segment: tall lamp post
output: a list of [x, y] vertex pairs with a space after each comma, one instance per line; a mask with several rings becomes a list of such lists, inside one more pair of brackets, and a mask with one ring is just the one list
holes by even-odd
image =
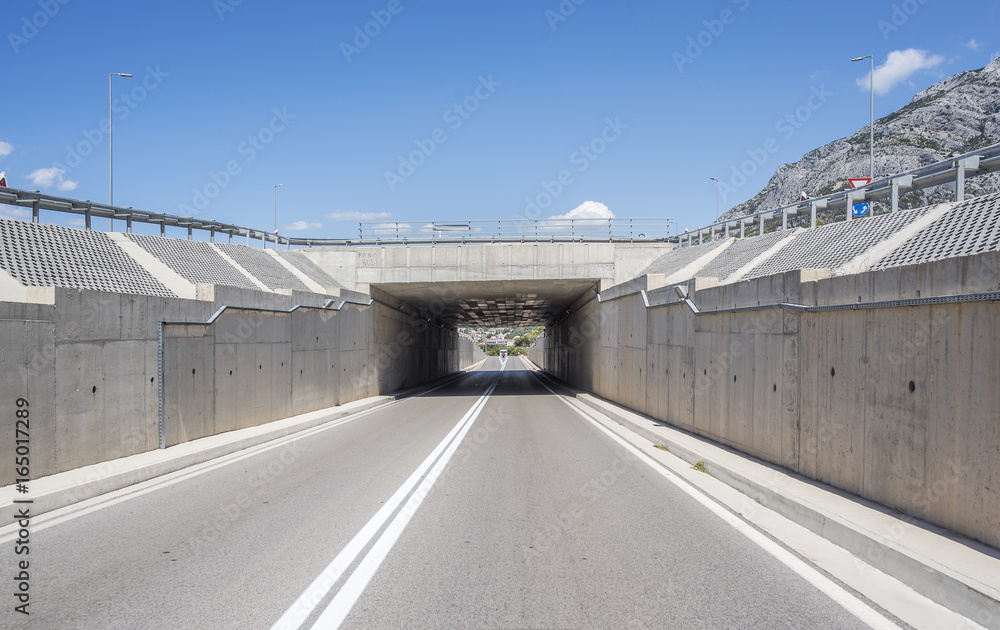
[[282, 187], [284, 184], [278, 184], [274, 186], [274, 231], [276, 238], [276, 242], [275, 247], [277, 250], [277, 236], [278, 232], [277, 225], [276, 200], [276, 192], [278, 187]]
[[714, 177], [708, 178], [716, 182], [716, 205], [717, 215], [716, 219], [718, 222], [719, 216], [719, 188], [720, 184], [718, 179]]
[[[134, 75], [126, 73], [109, 73], [109, 205], [113, 207], [113, 129], [112, 106], [113, 99], [112, 92], [112, 82], [113, 76], [117, 76], [130, 78]], [[113, 232], [113, 217], [109, 219], [109, 228]]]
[[867, 55], [862, 57], [858, 57], [851, 60], [853, 62], [858, 62], [867, 59], [871, 59], [870, 84], [870, 97], [871, 101], [870, 106], [870, 177], [874, 180], [874, 151], [873, 147], [874, 131], [873, 133], [874, 125], [874, 60], [873, 55]]

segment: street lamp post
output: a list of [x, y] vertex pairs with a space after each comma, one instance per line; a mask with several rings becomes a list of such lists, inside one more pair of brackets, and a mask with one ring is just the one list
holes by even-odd
[[[109, 205], [113, 207], [113, 128], [112, 105], [113, 101], [112, 90], [112, 82], [113, 76], [117, 76], [130, 78], [134, 75], [126, 73], [109, 73]], [[113, 216], [109, 220], [109, 228], [113, 232]]]
[[718, 222], [719, 216], [719, 189], [720, 185], [718, 179], [714, 177], [708, 178], [716, 182], [716, 205], [717, 215], [716, 219]]
[[284, 184], [278, 184], [274, 186], [274, 231], [276, 238], [276, 243], [275, 247], [277, 250], [277, 236], [278, 232], [277, 225], [276, 200], [276, 191], [278, 187], [282, 187]]
[[858, 57], [851, 60], [853, 62], [862, 61], [866, 59], [871, 59], [870, 84], [870, 178], [874, 180], [874, 151], [873, 147], [874, 135], [873, 128], [874, 130], [874, 60], [873, 55], [867, 55], [862, 57]]

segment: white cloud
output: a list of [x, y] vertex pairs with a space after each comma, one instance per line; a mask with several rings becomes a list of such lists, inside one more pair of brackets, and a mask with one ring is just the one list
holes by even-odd
[[336, 220], [342, 220], [361, 221], [385, 219], [392, 217], [390, 212], [370, 212], [342, 211], [338, 210], [324, 215], [328, 218]]
[[13, 146], [9, 143], [0, 141], [0, 158], [11, 154], [13, 150]]
[[13, 206], [4, 205], [0, 205], [0, 219], [9, 220], [28, 220], [31, 216], [30, 210]]
[[322, 228], [322, 223], [308, 222], [300, 220], [283, 226], [285, 231], [305, 231]]
[[[898, 85], [908, 80], [916, 72], [933, 68], [944, 62], [944, 57], [940, 55], [928, 55], [928, 51], [910, 48], [905, 50], [890, 51], [885, 63], [875, 68], [874, 75], [874, 91], [880, 95], [885, 95]], [[856, 80], [857, 85], [864, 91], [870, 87], [871, 72]]]
[[604, 203], [589, 201], [582, 204], [568, 213], [551, 217], [549, 219], [613, 219], [615, 216]]
[[76, 189], [78, 185], [77, 182], [65, 179], [66, 173], [62, 169], [55, 167], [51, 167], [37, 170], [28, 175], [34, 185], [40, 188], [50, 188], [54, 186], [60, 191], [70, 191]]
[[979, 49], [983, 45], [979, 42], [977, 42], [975, 38], [974, 38], [963, 44], [963, 46], [969, 48], [974, 51]]

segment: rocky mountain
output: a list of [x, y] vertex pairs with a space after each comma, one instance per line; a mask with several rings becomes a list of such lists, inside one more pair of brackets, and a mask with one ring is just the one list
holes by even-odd
[[[983, 68], [960, 73], [932, 86], [913, 97], [909, 104], [875, 122], [875, 178], [923, 166], [1000, 141], [1000, 57]], [[867, 126], [852, 136], [837, 140], [806, 154], [797, 163], [781, 165], [761, 192], [751, 199], [730, 209], [722, 216], [731, 218], [777, 207], [797, 201], [802, 190], [813, 196], [823, 196], [847, 187], [847, 178], [867, 175], [869, 171], [869, 132]], [[900, 206], [905, 208], [954, 199], [954, 185], [944, 185], [901, 195]], [[969, 179], [966, 183], [967, 197], [1000, 191], [1000, 173], [990, 173]]]

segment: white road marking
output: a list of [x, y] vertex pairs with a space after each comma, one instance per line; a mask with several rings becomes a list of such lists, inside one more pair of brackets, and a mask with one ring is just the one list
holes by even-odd
[[[375, 548], [382, 549], [388, 533], [401, 522], [400, 532], [437, 478], [496, 387], [498, 377], [455, 426], [403, 484], [286, 611], [273, 626], [271, 630], [293, 630], [299, 628], [338, 581], [347, 569], [421, 480], [444, 450], [445, 454], [413, 495], [407, 504], [352, 575], [320, 619], [339, 614], [330, 612], [332, 608], [343, 613], [336, 625], [340, 624], [382, 561], [384, 554], [373, 567]], [[394, 536], [385, 549], [386, 554], [396, 540]], [[363, 579], [362, 567], [372, 573]], [[348, 592], [355, 593], [347, 606]], [[409, 514], [404, 521], [399, 521], [402, 514]], [[418, 496], [415, 506], [409, 507]]]
[[679, 479], [654, 460], [637, 448], [587, 415], [553, 390], [539, 376], [539, 382], [550, 392], [565, 404], [635, 456], [761, 548], [833, 600], [870, 627], [879, 630], [900, 630], [897, 625], [848, 591], [828, 578], [817, 570], [758, 531], [744, 521], [686, 482]]
[[[390, 403], [369, 409], [307, 429], [197, 464], [114, 491], [93, 497], [52, 511], [33, 518], [32, 532], [38, 532], [111, 506], [178, 483], [259, 454], [286, 446], [291, 443], [363, 418], [376, 412], [397, 404], [402, 401], [395, 401]], [[17, 523], [0, 528], [0, 545], [11, 541], [18, 537]]]
[[460, 432], [423, 481], [394, 519], [313, 626], [312, 630], [335, 630], [341, 625], [371, 580], [441, 474], [483, 408], [496, 385], [495, 381], [482, 400], [473, 408], [474, 412]]

